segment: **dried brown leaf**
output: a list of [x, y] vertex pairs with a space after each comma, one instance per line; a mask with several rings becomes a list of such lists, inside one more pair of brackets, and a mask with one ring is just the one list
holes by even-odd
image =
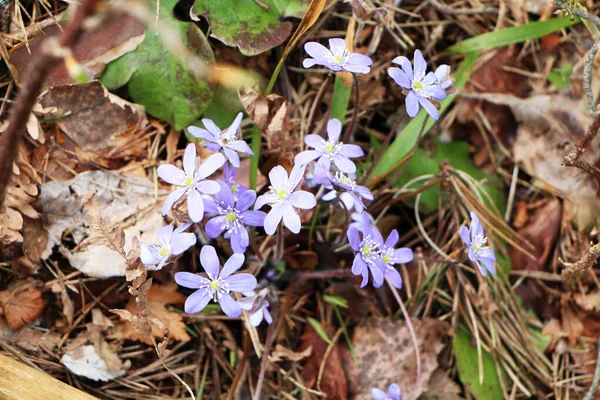
[[81, 203], [90, 221], [90, 226], [92, 233], [90, 239], [90, 243], [104, 245], [116, 252], [125, 256], [125, 235], [122, 229], [118, 225], [112, 226], [109, 218], [103, 216], [102, 210], [97, 200], [95, 192], [86, 192], [81, 199]]
[[31, 323], [41, 315], [46, 305], [41, 292], [36, 286], [35, 281], [31, 280], [18, 281], [12, 289], [8, 289], [0, 292], [0, 314], [4, 314], [7, 320], [9, 326], [13, 329], [18, 329], [27, 324]]

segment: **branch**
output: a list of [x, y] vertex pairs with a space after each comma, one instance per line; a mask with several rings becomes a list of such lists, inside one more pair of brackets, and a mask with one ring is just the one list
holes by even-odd
[[455, 15], [465, 15], [488, 14], [498, 14], [498, 9], [491, 7], [484, 7], [468, 9], [456, 9], [447, 5], [443, 4], [437, 0], [429, 0], [429, 3], [439, 11], [446, 14]]
[[563, 263], [566, 268], [562, 272], [563, 278], [570, 277], [592, 267], [600, 256], [600, 242], [591, 246], [587, 253], [578, 261], [574, 263]]
[[597, 109], [596, 104], [594, 98], [592, 87], [592, 72], [594, 60], [597, 53], [599, 49], [598, 43], [594, 43], [590, 49], [586, 60], [584, 66], [584, 80], [583, 84], [587, 99], [588, 105], [592, 118], [596, 118], [597, 114]]
[[600, 18], [592, 14], [588, 13], [585, 9], [572, 5], [570, 1], [562, 0], [554, 0], [554, 4], [559, 10], [587, 20], [591, 22], [600, 28]]
[[564, 158], [563, 162], [563, 166], [571, 167], [575, 167], [585, 171], [593, 176], [596, 180], [598, 182], [599, 188], [596, 194], [596, 198], [600, 198], [600, 170], [594, 165], [581, 158], [591, 143], [596, 137], [600, 128], [600, 114], [597, 114], [592, 124], [589, 128], [584, 137]]
[[2, 209], [11, 176], [12, 166], [16, 156], [22, 133], [39, 93], [46, 78], [63, 57], [65, 53], [76, 42], [83, 30], [83, 24], [87, 17], [94, 13], [100, 0], [82, 0], [80, 5], [76, 6], [72, 21], [58, 38], [48, 38], [40, 48], [41, 50], [32, 61], [25, 85], [20, 89], [12, 107], [8, 119], [9, 125], [6, 131], [0, 135], [0, 209]]

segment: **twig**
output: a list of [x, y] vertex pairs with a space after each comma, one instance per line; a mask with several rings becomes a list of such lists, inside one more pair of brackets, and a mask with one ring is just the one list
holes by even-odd
[[597, 390], [600, 379], [600, 336], [597, 342], [597, 352], [598, 350], [597, 357], [595, 371], [591, 387], [590, 387], [585, 396], [582, 400], [592, 400], [594, 397]]
[[468, 9], [456, 9], [444, 4], [443, 4], [436, 0], [429, 0], [429, 3], [441, 12], [444, 13], [454, 15], [464, 15], [487, 14], [498, 14], [498, 9], [491, 7], [484, 7]]
[[590, 49], [585, 63], [583, 72], [584, 78], [583, 84], [587, 99], [588, 105], [592, 118], [596, 118], [597, 114], [597, 108], [595, 103], [594, 96], [592, 88], [592, 72], [594, 60], [597, 53], [599, 49], [598, 43], [594, 43]]
[[600, 18], [592, 14], [588, 13], [585, 9], [577, 7], [572, 6], [569, 1], [563, 0], [554, 0], [554, 4], [559, 10], [564, 11], [573, 15], [587, 20], [591, 22], [600, 28]]
[[565, 166], [575, 167], [583, 170], [589, 173], [597, 180], [599, 187], [595, 197], [600, 198], [600, 170], [594, 165], [589, 163], [581, 158], [589, 146], [591, 142], [595, 139], [600, 128], [600, 115], [596, 115], [595, 119], [582, 140], [564, 157], [563, 164]]
[[417, 369], [417, 374], [416, 381], [419, 382], [421, 373], [421, 365], [420, 352], [417, 339], [416, 334], [408, 313], [400, 297], [398, 292], [391, 282], [386, 278], [385, 279], [389, 287], [397, 301], [400, 307], [407, 324], [412, 340], [415, 353]]
[[562, 272], [563, 279], [579, 273], [584, 270], [591, 268], [595, 264], [596, 260], [600, 257], [600, 242], [591, 246], [587, 253], [578, 261], [574, 263], [567, 263], [563, 262], [566, 268]]
[[277, 311], [272, 312], [273, 323], [270, 324], [267, 331], [267, 335], [265, 340], [265, 344], [261, 366], [254, 396], [253, 400], [260, 400], [262, 388], [266, 372], [268, 360], [274, 337], [275, 327], [275, 323], [277, 315]]
[[8, 118], [9, 125], [7, 129], [0, 137], [0, 209], [2, 209], [12, 172], [12, 165], [15, 159], [22, 134], [38, 95], [46, 78], [69, 50], [77, 40], [83, 31], [83, 25], [88, 16], [93, 15], [100, 0], [82, 0], [80, 5], [76, 6], [72, 21], [58, 38], [48, 38], [40, 48], [39, 54], [33, 58], [25, 86], [19, 91]]

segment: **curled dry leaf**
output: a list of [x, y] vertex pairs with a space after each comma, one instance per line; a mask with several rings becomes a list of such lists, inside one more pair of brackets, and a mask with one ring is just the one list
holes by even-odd
[[279, 344], [277, 344], [274, 350], [269, 357], [270, 362], [278, 362], [284, 360], [289, 360], [295, 362], [300, 361], [312, 355], [312, 347], [310, 346], [306, 347], [304, 351], [299, 352], [295, 352]]
[[125, 375], [126, 371], [122, 370], [110, 371], [105, 361], [98, 353], [94, 345], [86, 345], [69, 351], [61, 357], [61, 363], [67, 367], [72, 372], [77, 375], [82, 376], [95, 381], [109, 381], [121, 376]]
[[376, 387], [383, 388], [392, 383], [398, 384], [402, 389], [403, 400], [415, 400], [429, 389], [431, 376], [438, 367], [437, 356], [445, 346], [445, 337], [450, 333], [450, 325], [446, 322], [435, 319], [411, 320], [415, 328], [421, 356], [421, 375], [418, 381], [415, 355], [409, 331], [405, 321], [398, 319], [370, 317], [363, 326], [356, 327], [352, 336], [352, 340], [359, 363], [358, 368], [353, 362], [349, 350], [345, 349], [342, 354], [344, 360], [343, 365], [348, 378], [349, 398], [354, 399], [366, 399], [370, 397], [371, 388]]
[[52, 353], [61, 340], [61, 336], [59, 333], [51, 331], [44, 331], [37, 329], [31, 329], [26, 327], [19, 330], [11, 337], [11, 341], [20, 347], [28, 351], [32, 351], [32, 352], [41, 350], [50, 353]]
[[41, 292], [36, 286], [35, 280], [23, 280], [17, 282], [14, 287], [0, 292], [0, 314], [4, 314], [8, 324], [11, 329], [18, 329], [36, 320], [42, 313], [46, 305]]
[[[7, 191], [4, 209], [0, 210], [0, 244], [5, 245], [16, 242], [23, 242], [23, 237], [21, 231], [23, 227], [23, 216], [35, 219], [39, 218], [39, 214], [32, 206], [38, 194], [37, 184], [41, 182], [34, 168], [29, 164], [26, 146], [22, 145], [13, 165], [13, 174], [10, 182]], [[8, 126], [4, 123], [0, 129], [0, 134]]]
[[[167, 309], [167, 304], [183, 304], [185, 300], [185, 296], [177, 291], [177, 285], [175, 283], [164, 285], [153, 284], [146, 296], [146, 305], [152, 319], [161, 323], [152, 323], [152, 333], [156, 338], [164, 338], [164, 328], [168, 329], [169, 337], [172, 339], [184, 342], [190, 341], [190, 336], [186, 331], [186, 327], [181, 314]], [[116, 313], [125, 321], [123, 325], [117, 329], [117, 335], [126, 339], [142, 341], [148, 344], [152, 344], [146, 328], [140, 329], [142, 327], [135, 299], [131, 298], [125, 310], [112, 310]]]
[[96, 81], [83, 85], [68, 85], [55, 87], [48, 90], [41, 99], [42, 106], [51, 111], [45, 114], [45, 118], [57, 118], [57, 123], [63, 132], [70, 137], [82, 151], [93, 153], [90, 157], [97, 156], [108, 158], [127, 158], [144, 156], [146, 152], [146, 141], [138, 139], [148, 124], [144, 107], [124, 100], [108, 91], [100, 82]]

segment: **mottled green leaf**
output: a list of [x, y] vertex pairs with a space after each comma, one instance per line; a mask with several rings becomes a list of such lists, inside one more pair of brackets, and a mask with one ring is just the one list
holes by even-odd
[[[170, 122], [178, 130], [185, 128], [199, 117], [212, 96], [212, 87], [207, 83], [192, 76], [186, 66], [177, 59], [165, 45], [160, 32], [153, 31], [155, 25], [147, 26], [146, 35], [143, 42], [134, 50], [108, 64], [100, 80], [109, 88], [113, 89], [127, 84], [130, 95], [134, 102], [144, 105], [148, 113], [155, 117]], [[214, 56], [211, 47], [202, 32], [193, 24], [176, 20], [173, 15], [173, 9], [178, 0], [161, 0], [160, 15], [161, 20], [180, 36], [183, 42], [191, 52], [206, 62], [214, 62]], [[155, 7], [155, 2], [151, 0], [151, 7]]]
[[[504, 398], [500, 380], [493, 357], [482, 348], [483, 383], [479, 383], [479, 372], [477, 347], [471, 334], [459, 327], [454, 338], [453, 344], [460, 380], [468, 391], [478, 400], [500, 400]], [[499, 371], [503, 381], [506, 381], [506, 373], [503, 371]]]
[[196, 0], [193, 7], [194, 12], [205, 17], [209, 21], [212, 31], [212, 35], [230, 47], [238, 47], [244, 55], [252, 56], [266, 51], [283, 43], [289, 36], [292, 30], [292, 22], [282, 20], [286, 17], [302, 17], [310, 1], [306, 0], [260, 0], [268, 7], [268, 11], [262, 7], [254, 0]]

